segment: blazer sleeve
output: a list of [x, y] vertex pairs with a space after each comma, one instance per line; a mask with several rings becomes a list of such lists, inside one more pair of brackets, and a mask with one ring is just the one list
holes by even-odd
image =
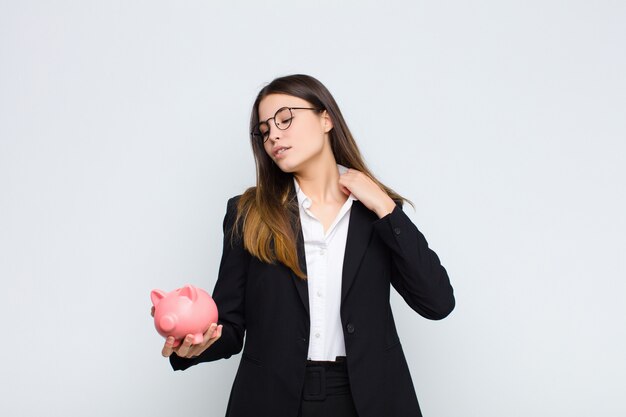
[[404, 212], [399, 204], [392, 212], [374, 222], [374, 228], [377, 234], [391, 250], [391, 284], [413, 310], [428, 319], [437, 320], [445, 318], [455, 308], [455, 300], [452, 287], [446, 270], [441, 264], [437, 254], [429, 248], [426, 239]]
[[[196, 358], [182, 358], [173, 353], [170, 357], [171, 366], [175, 370], [183, 370], [199, 363], [229, 358], [231, 355], [239, 353], [242, 349], [245, 329], [245, 322], [244, 301], [248, 269], [251, 257], [250, 253], [244, 249], [241, 234], [231, 237], [235, 221], [237, 209], [237, 202], [240, 196], [230, 198], [227, 204], [227, 209], [223, 224], [224, 237], [223, 242], [223, 252], [219, 268], [218, 277], [212, 296], [218, 308], [218, 324], [223, 325], [221, 337], [212, 345]], [[241, 224], [238, 230], [242, 231]]]

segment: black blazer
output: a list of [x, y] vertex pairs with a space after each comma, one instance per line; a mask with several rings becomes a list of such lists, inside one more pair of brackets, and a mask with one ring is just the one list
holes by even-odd
[[[395, 417], [422, 416], [390, 308], [390, 283], [412, 309], [424, 317], [435, 320], [444, 318], [454, 309], [455, 301], [447, 273], [423, 236], [399, 206], [381, 220], [358, 200], [352, 204], [343, 268], [340, 316], [344, 331], [348, 371], [354, 403], [360, 417]], [[304, 383], [310, 325], [307, 282], [300, 279], [284, 264], [267, 264], [252, 256], [243, 248], [240, 237], [231, 244], [230, 233], [235, 219], [238, 196], [228, 201], [224, 224], [224, 248], [213, 296], [219, 311], [219, 323], [223, 325], [221, 338], [197, 358], [189, 359], [171, 355], [170, 361], [174, 370], [183, 370], [195, 364], [225, 358], [244, 350], [230, 395], [226, 416], [231, 417], [297, 417]], [[300, 232], [297, 243], [300, 266], [306, 272], [303, 238]]]

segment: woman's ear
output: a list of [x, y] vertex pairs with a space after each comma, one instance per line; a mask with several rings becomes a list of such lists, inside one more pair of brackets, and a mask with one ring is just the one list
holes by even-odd
[[324, 133], [327, 133], [331, 131], [333, 127], [333, 124], [331, 119], [330, 116], [326, 110], [325, 109], [322, 113], [322, 120], [324, 129]]

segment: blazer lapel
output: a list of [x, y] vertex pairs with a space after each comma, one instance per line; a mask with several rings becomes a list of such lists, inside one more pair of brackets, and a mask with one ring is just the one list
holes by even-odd
[[[292, 228], [298, 231], [296, 238], [296, 244], [298, 260], [300, 268], [306, 276], [307, 272], [306, 261], [304, 243], [302, 230], [300, 222], [300, 216], [295, 189], [292, 185], [289, 191], [288, 207], [291, 214], [292, 224]], [[290, 269], [290, 273], [308, 317], [310, 315], [308, 289], [308, 281], [300, 278]]]
[[[302, 302], [307, 313], [310, 317], [309, 303], [308, 288], [308, 281], [300, 278], [292, 271], [290, 269], [291, 275]], [[299, 263], [301, 269], [306, 275], [307, 273], [306, 262], [304, 245], [303, 236], [301, 228], [298, 228], [299, 232], [296, 240]], [[299, 222], [299, 217], [297, 217], [297, 218]]]
[[[342, 273], [342, 282], [341, 299], [342, 303], [354, 281], [356, 273], [364, 255], [370, 240], [373, 229], [372, 223], [375, 219], [372, 216], [372, 212], [368, 209], [359, 201], [355, 200], [352, 205], [350, 215]], [[308, 281], [301, 279], [290, 270], [292, 278], [307, 314], [310, 316], [308, 287]], [[299, 263], [301, 269], [306, 275], [307, 271], [303, 237], [301, 227], [298, 227], [299, 232], [296, 240]], [[296, 215], [297, 222], [301, 221], [299, 220], [299, 211]]]
[[369, 243], [373, 229], [372, 223], [374, 220], [372, 217], [372, 212], [359, 201], [355, 200], [352, 205], [350, 215], [346, 245], [343, 264], [342, 279], [341, 302], [343, 302], [348, 292], [354, 281], [357, 272]]

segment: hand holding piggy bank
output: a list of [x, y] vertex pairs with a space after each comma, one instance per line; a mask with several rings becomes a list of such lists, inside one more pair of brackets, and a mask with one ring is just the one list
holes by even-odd
[[151, 292], [151, 298], [154, 308], [154, 323], [158, 333], [167, 338], [172, 335], [175, 339], [173, 347], [179, 346], [182, 340], [189, 334], [193, 335], [193, 344], [202, 343], [204, 339], [203, 335], [209, 328], [212, 323], [217, 323], [218, 317], [218, 312], [216, 304], [207, 292], [191, 285], [187, 285], [169, 293], [156, 289]]

